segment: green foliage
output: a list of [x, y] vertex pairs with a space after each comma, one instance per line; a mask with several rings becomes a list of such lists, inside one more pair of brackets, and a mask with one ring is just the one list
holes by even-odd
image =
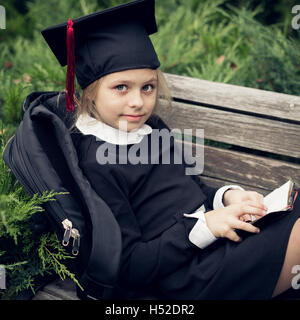
[[[298, 94], [298, 89], [300, 78], [300, 50], [299, 43], [294, 39], [286, 39], [283, 33], [276, 26], [265, 27], [260, 24], [245, 10], [238, 10], [232, 7], [232, 11], [236, 14], [232, 18], [233, 23], [235, 23], [239, 32], [239, 38], [244, 39], [244, 47], [248, 47], [248, 59], [252, 62], [246, 64], [241, 68], [240, 73], [246, 75], [243, 79], [244, 86], [255, 87], [273, 91], [291, 94]], [[241, 79], [238, 80], [236, 84], [240, 83]], [[256, 78], [256, 83], [252, 80]]]
[[31, 86], [27, 83], [21, 83], [18, 85], [13, 81], [11, 73], [6, 76], [4, 70], [0, 70], [0, 80], [2, 84], [4, 84], [3, 88], [0, 93], [0, 101], [4, 102], [0, 111], [1, 117], [5, 122], [10, 124], [17, 125], [21, 120], [21, 113], [22, 103], [25, 97], [30, 91]]
[[0, 42], [4, 41], [9, 42], [13, 44], [13, 39], [19, 36], [29, 38], [31, 38], [33, 27], [34, 29], [34, 24], [27, 15], [20, 11], [24, 11], [25, 7], [21, 8], [16, 7], [18, 0], [2, 0], [0, 3], [5, 8], [6, 14], [6, 30], [0, 30]]
[[46, 1], [40, 0], [30, 1], [32, 2], [27, 1], [28, 12], [27, 14], [33, 22], [34, 20], [35, 30], [39, 31], [56, 23], [57, 24], [67, 21], [69, 17], [72, 19], [94, 12], [98, 8], [97, 3], [92, 1], [82, 0], [72, 0], [64, 1], [58, 0]]
[[41, 237], [40, 241], [40, 245], [38, 249], [39, 258], [44, 270], [53, 270], [62, 280], [66, 280], [66, 276], [70, 278], [83, 290], [83, 289], [72, 272], [70, 272], [66, 265], [63, 263], [68, 259], [76, 258], [66, 254], [65, 249], [61, 245], [56, 235], [57, 234], [46, 234]]
[[[229, 5], [225, 5], [226, 1], [219, 0], [217, 1], [204, 1], [194, 2], [186, 2], [185, 5], [173, 6], [171, 11], [167, 6], [157, 7], [158, 17], [159, 33], [153, 35], [152, 39], [157, 50], [162, 64], [162, 69], [167, 72], [178, 74], [219, 82], [228, 83], [291, 94], [298, 94], [297, 88], [300, 77], [299, 59], [300, 45], [295, 39], [285, 37], [284, 31], [279, 25], [273, 26], [265, 26], [256, 20], [256, 16], [262, 12], [262, 6], [250, 11], [245, 7], [237, 8]], [[168, 0], [169, 4], [175, 1]], [[167, 15], [167, 11], [172, 14]]]

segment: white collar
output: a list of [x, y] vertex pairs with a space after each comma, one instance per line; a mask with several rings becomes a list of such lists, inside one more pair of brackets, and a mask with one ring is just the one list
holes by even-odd
[[152, 132], [152, 128], [149, 125], [145, 124], [139, 129], [135, 129], [129, 132], [117, 129], [108, 125], [103, 122], [96, 119], [92, 117], [87, 114], [84, 114], [79, 116], [76, 122], [76, 127], [84, 134], [92, 134], [100, 139], [113, 144], [123, 145], [140, 143], [144, 136], [149, 134]]

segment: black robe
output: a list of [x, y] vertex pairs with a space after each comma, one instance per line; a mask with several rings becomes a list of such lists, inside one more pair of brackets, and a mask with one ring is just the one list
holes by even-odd
[[[134, 290], [144, 288], [160, 282], [160, 279], [173, 273], [183, 265], [191, 262], [199, 248], [189, 241], [188, 236], [197, 219], [184, 217], [182, 213], [192, 213], [204, 203], [207, 209], [212, 206], [214, 196], [217, 190], [204, 184], [198, 176], [186, 175], [185, 171], [188, 166], [184, 163], [180, 164], [174, 164], [174, 153], [179, 151], [174, 146], [174, 139], [170, 139], [170, 149], [159, 149], [157, 156], [159, 160], [159, 164], [152, 164], [150, 159], [151, 147], [151, 134], [144, 137], [140, 144], [148, 143], [149, 158], [146, 164], [119, 164], [119, 153], [122, 148], [127, 153], [133, 145], [118, 146], [114, 145], [117, 158], [117, 164], [99, 164], [97, 160], [97, 149], [106, 142], [92, 135], [83, 135], [79, 138], [78, 145], [79, 165], [95, 191], [99, 194], [110, 207], [120, 225], [123, 246], [122, 251], [120, 279], [119, 285]], [[153, 128], [162, 129], [167, 127], [162, 120], [153, 116], [146, 122]], [[169, 153], [171, 164], [162, 164], [163, 152]]]

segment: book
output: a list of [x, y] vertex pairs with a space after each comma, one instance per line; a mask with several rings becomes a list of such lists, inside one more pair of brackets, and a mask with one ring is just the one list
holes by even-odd
[[[260, 217], [249, 222], [250, 223], [259, 228], [262, 228], [283, 216], [293, 210], [293, 205], [296, 199], [298, 192], [296, 188], [295, 189], [295, 184], [292, 180], [288, 180], [288, 181], [279, 187], [275, 189], [264, 197], [264, 205], [266, 205], [268, 209], [266, 214], [262, 217]], [[243, 230], [238, 229], [234, 230], [242, 237], [251, 233]]]
[[274, 190], [270, 193], [264, 197], [264, 205], [266, 205], [268, 209], [268, 210], [266, 214], [269, 214], [273, 212], [284, 211], [289, 211], [292, 209], [293, 201], [292, 196], [293, 198], [294, 182], [290, 180], [286, 182], [286, 183], [279, 187]]

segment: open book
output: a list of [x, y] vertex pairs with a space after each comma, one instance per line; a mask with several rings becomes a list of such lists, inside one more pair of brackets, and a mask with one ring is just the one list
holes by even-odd
[[[263, 227], [269, 224], [273, 221], [293, 210], [293, 205], [297, 196], [298, 192], [295, 188], [295, 185], [293, 181], [289, 180], [281, 186], [277, 188], [270, 193], [264, 197], [264, 203], [268, 209], [267, 213], [263, 216], [251, 222], [249, 222], [259, 228]], [[249, 233], [243, 230], [234, 230], [241, 236]]]
[[289, 180], [284, 184], [278, 188], [277, 188], [270, 193], [264, 197], [264, 203], [267, 207], [268, 209], [267, 214], [274, 212], [281, 211], [287, 211], [292, 210], [295, 196], [294, 184], [293, 181]]

